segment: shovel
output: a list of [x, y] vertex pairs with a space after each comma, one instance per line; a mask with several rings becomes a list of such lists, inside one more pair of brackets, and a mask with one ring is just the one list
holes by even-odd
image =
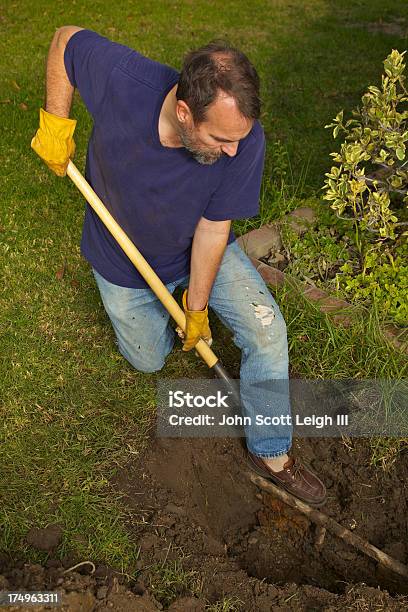
[[[153, 291], [181, 330], [185, 332], [186, 322], [185, 314], [171, 294], [133, 243], [112, 216], [98, 196], [70, 159], [67, 169], [67, 174], [82, 194], [115, 239], [124, 252]], [[213, 373], [220, 379], [231, 393], [235, 404], [240, 405], [239, 393], [235, 384], [219, 360], [205, 340], [200, 339], [195, 346], [196, 351], [205, 362]]]

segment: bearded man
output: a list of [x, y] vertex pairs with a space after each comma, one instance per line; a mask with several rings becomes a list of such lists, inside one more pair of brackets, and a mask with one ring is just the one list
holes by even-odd
[[[214, 41], [187, 54], [180, 72], [89, 30], [74, 26], [63, 26], [54, 34], [47, 60], [45, 109], [40, 109], [40, 125], [31, 146], [56, 174], [63, 177], [75, 149], [73, 137], [76, 121], [69, 118], [74, 91], [76, 87], [94, 121], [86, 158], [85, 176], [105, 205], [171, 292], [180, 286], [184, 289], [182, 300], [187, 322], [183, 351], [191, 350], [200, 338], [211, 342], [208, 305], [233, 333], [234, 342], [241, 350], [240, 374], [242, 409], [246, 415], [264, 414], [290, 416], [286, 325], [276, 303], [262, 279], [236, 241], [230, 221], [257, 215], [265, 151], [265, 136], [260, 121], [259, 76], [244, 53], [222, 41]], [[107, 313], [112, 323], [120, 352], [138, 371], [153, 372], [162, 369], [173, 346], [175, 333], [169, 323], [169, 315], [89, 205], [87, 206], [80, 249], [91, 266]], [[279, 428], [246, 428], [246, 441], [252, 469], [315, 507], [325, 503], [325, 486], [309, 467], [290, 454], [293, 428], [289, 425]], [[270, 391], [264, 381], [276, 381], [277, 391]]]

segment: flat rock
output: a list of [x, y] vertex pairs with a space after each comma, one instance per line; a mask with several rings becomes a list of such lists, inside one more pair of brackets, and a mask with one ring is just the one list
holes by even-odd
[[340, 313], [341, 314], [336, 314], [331, 317], [332, 320], [336, 326], [340, 326], [346, 328], [351, 326], [353, 320], [351, 316], [346, 314]]
[[255, 258], [251, 257], [251, 261], [266, 283], [274, 287], [278, 287], [283, 285], [285, 281], [285, 274], [280, 270], [264, 263]]
[[239, 237], [237, 241], [241, 248], [251, 257], [258, 259], [261, 257], [267, 256], [271, 250], [278, 251], [282, 248], [282, 243], [280, 233], [277, 227], [273, 224], [269, 224], [261, 227], [261, 228], [253, 230]]
[[315, 302], [320, 310], [325, 313], [330, 314], [333, 322], [336, 326], [349, 327], [352, 323], [352, 315], [351, 311], [352, 307], [348, 302], [339, 298], [328, 295], [326, 292], [314, 286], [307, 286], [303, 291], [303, 295], [310, 301]]
[[327, 296], [326, 292], [314, 286], [308, 286], [308, 287], [304, 289], [303, 294], [308, 300], [313, 301], [320, 301], [326, 298]]

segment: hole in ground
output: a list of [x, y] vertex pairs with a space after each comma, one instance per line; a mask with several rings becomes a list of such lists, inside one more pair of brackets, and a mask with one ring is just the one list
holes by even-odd
[[[291, 583], [314, 586], [335, 593], [343, 593], [350, 583], [362, 583], [393, 593], [408, 593], [407, 585], [395, 575], [379, 567], [376, 562], [328, 533], [320, 549], [316, 548], [315, 527], [307, 519], [268, 494], [260, 491], [250, 480], [244, 447], [237, 439], [154, 439], [148, 452], [118, 474], [113, 485], [126, 495], [126, 500], [136, 518], [130, 528], [141, 547], [140, 565], [144, 579], [149, 580], [149, 567], [181, 558], [182, 566], [203, 576], [203, 587], [211, 602], [225, 593], [227, 583], [236, 590], [242, 588], [243, 601], [258, 589]], [[385, 472], [370, 465], [370, 451], [367, 440], [353, 441], [353, 447], [347, 448], [340, 439], [312, 439], [294, 441], [294, 452], [312, 466], [328, 487], [328, 502], [322, 510], [342, 525], [374, 544], [381, 540], [383, 551], [407, 564], [407, 500], [408, 464], [406, 455], [400, 455], [394, 465]]]
[[[334, 593], [343, 593], [348, 583], [363, 582], [370, 586], [386, 589], [393, 594], [408, 594], [408, 586], [405, 579], [379, 566], [376, 562], [327, 531], [322, 545], [316, 544], [317, 534], [316, 526], [303, 515], [267, 493], [261, 493], [262, 508], [258, 513], [258, 523], [248, 532], [239, 534], [235, 542], [229, 547], [229, 554], [234, 557], [249, 575], [273, 584], [295, 583], [301, 585], [314, 585]], [[404, 546], [398, 542], [388, 547], [390, 555], [392, 551], [400, 557], [404, 555]]]

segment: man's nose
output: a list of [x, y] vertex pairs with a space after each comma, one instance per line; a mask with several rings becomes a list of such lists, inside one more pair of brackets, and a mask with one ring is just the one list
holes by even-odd
[[239, 142], [235, 143], [233, 143], [223, 144], [221, 147], [222, 151], [229, 156], [235, 156], [237, 152]]

